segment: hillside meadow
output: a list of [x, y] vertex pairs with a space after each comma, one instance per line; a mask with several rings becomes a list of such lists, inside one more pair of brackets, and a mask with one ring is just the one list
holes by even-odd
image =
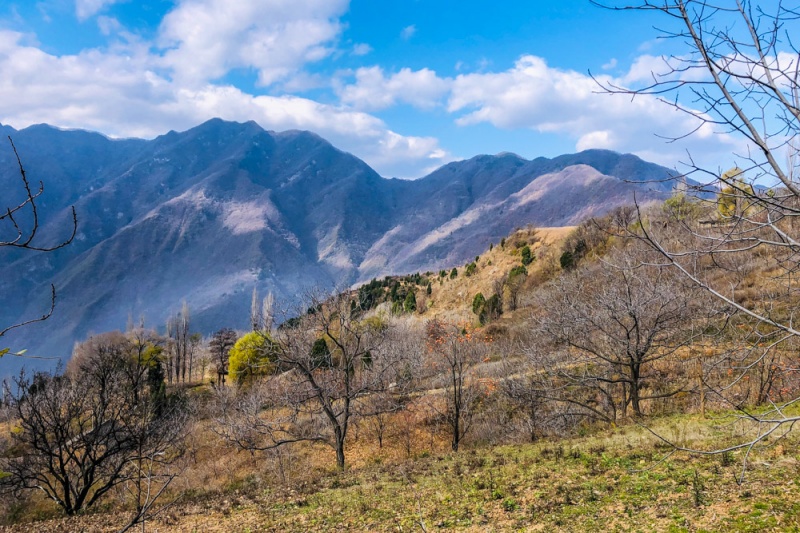
[[[361, 434], [351, 454], [352, 466], [344, 473], [330, 469], [330, 451], [320, 448], [289, 453], [282, 459], [288, 463], [285, 483], [276, 482], [276, 460], [216, 448], [200, 452], [197, 465], [178, 486], [183, 495], [164, 513], [146, 525], [149, 530], [166, 532], [345, 531], [727, 531], [795, 531], [800, 529], [800, 482], [800, 458], [795, 434], [775, 440], [750, 452], [744, 480], [740, 480], [744, 452], [707, 456], [676, 453], [641, 426], [627, 425], [591, 431], [591, 435], [527, 444], [473, 447], [457, 454], [446, 452], [446, 442], [417, 442], [410, 458], [397, 444], [378, 450], [375, 440]], [[732, 417], [711, 412], [706, 419], [691, 415], [663, 417], [653, 422], [651, 429], [681, 444], [699, 448], [714, 447], [738, 431]], [[102, 508], [72, 519], [53, 518], [53, 510], [40, 505], [38, 512], [24, 511], [26, 518], [39, 518], [36, 522], [2, 527], [1, 531], [116, 531], [120, 523], [118, 514]], [[198, 470], [217, 470], [211, 479], [197, 479]]]

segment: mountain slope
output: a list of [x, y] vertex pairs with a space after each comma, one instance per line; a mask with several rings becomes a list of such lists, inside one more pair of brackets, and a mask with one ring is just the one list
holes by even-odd
[[[241, 124], [215, 119], [185, 132], [170, 132], [153, 140], [111, 140], [95, 133], [59, 130], [43, 125], [16, 131], [4, 125], [3, 132], [12, 135], [32, 181], [44, 180], [45, 192], [40, 200], [43, 244], [63, 238], [70, 225], [70, 205], [74, 204], [79, 216], [78, 236], [69, 247], [47, 254], [0, 249], [0, 293], [7, 304], [0, 307], [0, 325], [39, 315], [47, 307], [50, 281], [58, 288], [58, 306], [51, 320], [22, 329], [7, 341], [40, 354], [68, 355], [75, 340], [97, 331], [123, 327], [129, 317], [144, 315], [148, 325], [160, 324], [186, 300], [192, 310], [195, 327], [205, 332], [224, 326], [243, 327], [247, 321], [250, 293], [255, 285], [262, 294], [272, 290], [279, 300], [292, 300], [310, 286], [340, 287], [381, 275], [426, 270], [462, 263], [517, 227], [530, 223], [545, 226], [568, 225], [630, 201], [634, 189], [640, 199], [664, 198], [671, 186], [644, 181], [666, 179], [669, 171], [631, 156], [596, 150], [549, 159], [526, 160], [513, 154], [482, 156], [448, 164], [416, 182], [382, 178], [362, 161], [307, 131], [267, 132], [253, 122]], [[13, 153], [7, 145], [0, 147], [0, 182], [4, 203], [13, 204], [21, 187]]]

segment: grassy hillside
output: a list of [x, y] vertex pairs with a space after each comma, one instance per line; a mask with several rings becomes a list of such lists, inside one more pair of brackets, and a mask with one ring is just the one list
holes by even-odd
[[[427, 320], [437, 319], [455, 323], [477, 323], [478, 318], [472, 310], [473, 299], [478, 292], [488, 298], [498, 290], [496, 282], [513, 269], [522, 265], [521, 250], [527, 244], [534, 260], [526, 268], [528, 274], [525, 285], [521, 291], [522, 299], [539, 284], [556, 274], [559, 269], [557, 260], [564, 240], [576, 227], [539, 228], [530, 227], [519, 229], [486, 250], [474, 260], [462, 265], [453, 265], [439, 272], [418, 273], [404, 276], [391, 276], [382, 281], [387, 285], [377, 290], [383, 305], [376, 305], [377, 312], [392, 314], [391, 285], [399, 284], [399, 304], [409, 290], [416, 294], [417, 310], [413, 313], [405, 313], [395, 307], [395, 314], [410, 322], [418, 325]], [[503, 319], [507, 321], [513, 318], [514, 313], [506, 309]], [[431, 295], [426, 289], [429, 283], [431, 288]], [[358, 297], [354, 291], [353, 300]], [[453, 268], [457, 274], [452, 275]]]
[[[220, 477], [233, 480], [215, 490], [194, 490], [147, 527], [163, 532], [204, 531], [230, 532], [261, 531], [432, 531], [437, 530], [494, 531], [796, 531], [800, 526], [800, 482], [800, 461], [796, 435], [781, 439], [750, 453], [745, 482], [741, 483], [743, 451], [710, 457], [676, 454], [643, 428], [633, 425], [598, 431], [589, 436], [537, 443], [475, 448], [458, 454], [421, 450], [408, 459], [397, 447], [358, 456], [357, 465], [342, 474], [320, 467], [315, 453], [291, 456], [316, 472], [312, 477], [296, 466], [286, 483], [274, 483], [274, 464], [264, 458], [231, 454], [219, 460]], [[716, 445], [737, 431], [724, 417], [704, 419], [683, 414], [654, 421], [653, 429], [680, 443], [701, 448]], [[0, 529], [4, 531], [114, 531], [120, 520], [117, 515], [102, 512], [72, 519], [56, 519]], [[359, 443], [358, 450], [377, 449], [366, 434]], [[242, 477], [233, 477], [232, 464]]]
[[490, 249], [479, 256], [474, 274], [466, 276], [464, 265], [458, 265], [459, 275], [451, 280], [449, 275], [432, 284], [432, 294], [429, 298], [428, 311], [422, 315], [426, 318], [438, 318], [451, 321], [474, 320], [475, 316], [471, 308], [473, 297], [479, 292], [488, 297], [493, 293], [495, 281], [521, 263], [520, 251], [522, 246], [529, 244], [533, 254], [542, 256], [527, 267], [531, 277], [553, 267], [551, 250], [555, 250], [575, 227], [535, 228], [520, 229], [506, 238], [504, 247], [497, 243]]

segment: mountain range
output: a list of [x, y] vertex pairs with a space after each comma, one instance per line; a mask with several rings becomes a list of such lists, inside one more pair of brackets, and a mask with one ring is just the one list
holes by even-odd
[[[12, 137], [31, 182], [43, 181], [45, 189], [38, 202], [41, 218], [40, 245], [57, 242], [69, 234], [73, 204], [78, 216], [77, 236], [70, 245], [49, 254], [0, 248], [0, 326], [40, 315], [49, 307], [49, 283], [56, 285], [58, 300], [54, 315], [48, 321], [24, 327], [2, 340], [6, 346], [27, 348], [31, 354], [64, 358], [70, 353], [73, 343], [92, 333], [124, 327], [129, 317], [159, 326], [186, 301], [191, 311], [194, 329], [207, 333], [224, 326], [244, 327], [248, 320], [251, 292], [256, 286], [262, 296], [271, 290], [278, 301], [292, 302], [308, 287], [344, 287], [383, 275], [432, 270], [463, 264], [520, 225], [565, 226], [631, 201], [634, 190], [640, 200], [663, 198], [671, 192], [670, 170], [632, 156], [601, 150], [529, 160], [510, 153], [482, 155], [448, 164], [417, 180], [385, 179], [359, 159], [307, 131], [267, 132], [254, 122], [236, 123], [214, 119], [185, 132], [170, 132], [152, 140], [110, 139], [97, 133], [61, 130], [42, 124], [19, 130], [0, 125], [1, 134]], [[14, 204], [22, 190], [17, 163], [9, 143], [0, 146], [0, 188], [3, 208]]]

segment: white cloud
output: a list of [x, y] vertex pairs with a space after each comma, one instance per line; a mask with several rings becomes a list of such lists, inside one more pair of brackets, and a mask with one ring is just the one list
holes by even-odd
[[163, 20], [160, 29], [159, 44], [166, 49], [162, 65], [170, 69], [174, 78], [187, 85], [199, 85], [219, 78], [235, 68], [254, 68], [258, 73], [259, 84], [267, 85], [286, 78], [300, 69], [304, 64], [320, 60], [332, 52], [332, 46], [341, 31], [341, 25], [338, 19], [347, 9], [349, 0], [236, 0], [183, 0]]
[[399, 103], [405, 103], [421, 109], [431, 109], [440, 103], [449, 90], [452, 80], [439, 78], [434, 71], [426, 68], [414, 71], [408, 68], [404, 68], [388, 77], [384, 75], [383, 69], [375, 66], [357, 69], [355, 73], [355, 83], [339, 87], [338, 91], [341, 101], [357, 109], [366, 110], [377, 110], [387, 108]]
[[98, 28], [104, 36], [107, 36], [118, 33], [125, 31], [123, 27], [117, 19], [111, 17], [105, 16], [97, 16], [97, 22]]
[[656, 56], [644, 54], [637, 57], [633, 62], [627, 73], [622, 78], [623, 83], [628, 86], [638, 84], [650, 85], [662, 79], [666, 75], [668, 75], [673, 68], [668, 57], [664, 56]]
[[581, 136], [576, 143], [576, 150], [581, 151], [589, 149], [612, 149], [615, 145], [613, 138], [614, 134], [608, 130], [600, 130], [587, 133]]
[[363, 43], [358, 43], [354, 45], [351, 53], [355, 56], [363, 56], [369, 54], [373, 49], [369, 44]]
[[[646, 54], [636, 57], [626, 74], [620, 79], [625, 86], [646, 86], [669, 79], [677, 79], [685, 81], [700, 81], [708, 78], [708, 72], [705, 66], [698, 68], [697, 60], [690, 60], [690, 56], [656, 56]], [[690, 64], [696, 66], [688, 68]]]
[[401, 30], [400, 37], [404, 40], [409, 40], [415, 34], [417, 30], [415, 24], [414, 26], [413, 24], [406, 27]]
[[618, 62], [616, 58], [611, 58], [607, 63], [603, 64], [601, 68], [604, 70], [609, 70], [613, 69], [617, 66]]
[[85, 20], [95, 15], [107, 7], [122, 0], [76, 0], [76, 14], [79, 20]]
[[328, 88], [330, 85], [330, 80], [326, 77], [319, 74], [314, 74], [304, 71], [300, 71], [275, 86], [282, 92], [292, 93], [301, 92], [322, 88]]
[[[126, 32], [117, 20], [107, 16], [96, 17], [100, 29], [115, 44], [70, 55], [47, 54], [31, 36], [0, 30], [0, 119], [17, 128], [44, 121], [58, 126], [97, 130], [112, 136], [152, 137], [171, 129], [182, 130], [214, 117], [237, 121], [255, 120], [266, 129], [310, 129], [363, 159], [386, 176], [416, 177], [452, 158], [433, 137], [403, 135], [369, 112], [406, 104], [422, 110], [446, 110], [461, 127], [485, 122], [499, 128], [524, 129], [553, 134], [572, 141], [577, 149], [600, 147], [635, 153], [662, 163], [673, 163], [688, 143], [660, 144], [654, 133], [670, 136], [684, 135], [697, 125], [692, 119], [659, 103], [655, 97], [608, 96], [600, 93], [597, 83], [584, 73], [552, 68], [541, 58], [526, 54], [506, 71], [492, 72], [489, 60], [457, 64], [457, 78], [440, 77], [430, 68], [385, 71], [377, 65], [338, 75], [332, 84], [340, 102], [323, 103], [287, 93], [330, 87], [331, 80], [305, 67], [326, 57], [359, 56], [372, 51], [368, 44], [342, 40], [343, 24], [339, 19], [348, 9], [348, 0], [175, 0], [175, 8], [164, 17], [153, 43]], [[666, 66], [660, 57], [642, 54], [622, 77], [600, 76], [599, 80], [622, 85], [646, 83]], [[689, 140], [694, 153], [730, 153], [730, 139], [705, 126]], [[250, 94], [219, 80], [236, 69], [257, 72], [259, 83], [269, 87], [269, 94]], [[75, 0], [79, 17], [95, 17], [116, 0]], [[417, 30], [414, 24], [403, 29], [402, 36], [410, 39]], [[611, 61], [603, 67], [620, 68]]]
[[186, 127], [214, 117], [239, 121], [254, 120], [265, 128], [277, 130], [300, 129], [315, 131], [338, 147], [356, 154], [383, 175], [410, 178], [421, 177], [431, 165], [431, 159], [439, 166], [450, 160], [449, 154], [440, 148], [435, 138], [427, 137], [404, 136], [390, 130], [383, 121], [371, 115], [319, 103], [309, 99], [291, 96], [251, 96], [233, 87], [209, 86], [199, 91], [182, 91], [175, 104], [184, 116], [188, 114], [192, 117]]
[[[725, 135], [714, 135], [711, 126], [705, 125], [687, 141], [670, 144], [663, 143], [656, 136], [678, 137], [694, 130], [700, 123], [684, 113], [676, 112], [652, 96], [604, 95], [597, 82], [587, 75], [573, 71], [550, 68], [542, 58], [528, 55], [520, 58], [510, 70], [496, 73], [475, 73], [456, 76], [448, 102], [448, 110], [458, 116], [456, 123], [463, 126], [484, 123], [507, 129], [524, 128], [563, 135], [575, 139], [576, 149], [603, 148], [646, 155], [653, 161], [671, 165], [684, 156], [687, 146], [695, 153], [710, 154], [731, 153], [732, 139]], [[598, 82], [624, 85], [626, 80], [641, 79], [639, 65], [650, 64], [649, 58], [636, 63], [623, 80], [599, 75]]]
[[[52, 18], [49, 13], [47, 7], [43, 2], [38, 2], [36, 6], [38, 12], [44, 22], [48, 23], [52, 22]], [[17, 13], [15, 8], [12, 8], [12, 12], [16, 18], [20, 16], [18, 12]]]
[[23, 42], [25, 35], [0, 30], [0, 69], [4, 74], [0, 79], [0, 116], [3, 122], [18, 128], [44, 122], [61, 127], [90, 129], [118, 137], [154, 137], [171, 129], [182, 130], [214, 117], [240, 121], [254, 120], [267, 130], [305, 129], [315, 131], [340, 148], [358, 155], [384, 176], [419, 177], [431, 165], [432, 157], [441, 164], [449, 160], [434, 138], [400, 135], [375, 116], [348, 108], [288, 95], [281, 96], [251, 95], [233, 86], [209, 83], [184, 85], [165, 75], [160, 68], [160, 57], [151, 53], [147, 43], [120, 45], [107, 51], [89, 50], [76, 55], [54, 56]]

